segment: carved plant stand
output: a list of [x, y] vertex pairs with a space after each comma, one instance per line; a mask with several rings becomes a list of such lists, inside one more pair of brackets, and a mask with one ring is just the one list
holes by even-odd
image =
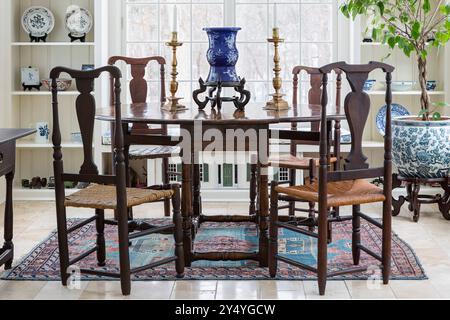
[[[407, 196], [400, 196], [398, 200], [393, 199], [392, 203], [393, 207], [393, 216], [397, 216], [400, 212], [401, 208], [405, 202], [409, 203], [408, 207], [409, 211], [413, 212], [413, 218], [414, 222], [418, 222], [420, 217], [420, 212], [421, 204], [438, 204], [439, 209], [445, 219], [450, 221], [450, 177], [433, 179], [407, 178], [394, 174], [393, 177], [393, 189], [400, 187], [404, 183], [406, 186]], [[426, 184], [440, 184], [445, 194], [428, 195], [420, 194], [421, 185], [425, 185]]]

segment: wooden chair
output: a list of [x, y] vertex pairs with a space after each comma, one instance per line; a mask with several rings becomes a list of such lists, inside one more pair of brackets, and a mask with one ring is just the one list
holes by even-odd
[[[114, 66], [117, 62], [122, 61], [131, 67], [131, 73], [132, 79], [130, 82], [129, 87], [132, 103], [143, 103], [147, 102], [148, 88], [147, 82], [145, 78], [146, 69], [153, 60], [160, 65], [160, 100], [161, 104], [166, 101], [165, 78], [165, 68], [166, 62], [163, 57], [157, 56], [142, 58], [135, 58], [119, 56], [109, 57], [108, 64]], [[149, 160], [162, 159], [162, 174], [163, 184], [170, 184], [170, 175], [180, 175], [178, 172], [169, 172], [169, 158], [179, 156], [179, 149], [174, 146], [138, 146], [125, 149], [127, 165], [129, 160]], [[159, 135], [168, 136], [167, 126], [162, 126], [159, 128], [150, 128], [144, 124], [133, 124], [131, 131], [131, 135]], [[170, 216], [170, 199], [164, 200], [164, 210], [165, 216]], [[111, 105], [114, 105], [114, 93], [111, 88]], [[129, 172], [127, 172], [127, 182], [129, 187], [130, 179]], [[115, 129], [112, 127], [112, 136]]]
[[[297, 170], [305, 171], [309, 173], [309, 182], [312, 183], [317, 177], [317, 169], [319, 165], [319, 159], [308, 157], [297, 157], [298, 145], [318, 145], [319, 141], [314, 139], [308, 140], [304, 139], [300, 140], [296, 140], [296, 134], [298, 130], [298, 124], [293, 122], [290, 130], [271, 130], [271, 136], [286, 140], [290, 140], [290, 154], [284, 155], [271, 156], [269, 160], [269, 166], [280, 169], [284, 168], [289, 170], [289, 181], [279, 181], [278, 184], [289, 184], [289, 186], [296, 186]], [[315, 105], [320, 105], [322, 92], [322, 75], [319, 68], [303, 66], [296, 66], [293, 70], [293, 105], [298, 106], [299, 77], [303, 71], [309, 76], [310, 84], [310, 88], [308, 92], [308, 104]], [[289, 209], [289, 215], [293, 220], [296, 212], [308, 212], [308, 219], [300, 219], [303, 224], [310, 224], [310, 231], [314, 231], [315, 217], [316, 212], [314, 203], [309, 203], [309, 209], [296, 208], [295, 203], [296, 201], [281, 195], [279, 200], [287, 201], [289, 205], [280, 206], [279, 209]], [[334, 152], [331, 156], [330, 161], [335, 165], [334, 169], [339, 168], [340, 164], [340, 122], [336, 122], [335, 132], [336, 134], [334, 146]], [[251, 200], [250, 213], [254, 215], [255, 209], [254, 201], [257, 186], [256, 181], [256, 173], [257, 167], [253, 164], [251, 167], [251, 179], [250, 183], [251, 193]], [[341, 100], [342, 71], [338, 69], [334, 70], [336, 77], [336, 106], [340, 106]], [[311, 132], [320, 132], [320, 121], [311, 122]]]
[[[325, 292], [327, 278], [348, 273], [362, 271], [367, 268], [359, 266], [361, 250], [382, 262], [383, 281], [387, 285], [390, 275], [391, 245], [392, 159], [391, 151], [392, 146], [391, 111], [390, 107], [392, 102], [391, 81], [394, 67], [378, 62], [372, 62], [366, 65], [349, 65], [343, 62], [328, 65], [320, 69], [322, 76], [322, 116], [320, 136], [320, 162], [318, 180], [305, 185], [284, 187], [272, 182], [271, 191], [269, 261], [269, 270], [271, 278], [277, 275], [277, 264], [278, 260], [318, 273], [319, 292], [322, 296]], [[327, 89], [328, 75], [335, 68], [342, 70], [346, 75], [352, 91], [347, 95], [344, 106], [352, 137], [351, 150], [345, 160], [344, 169], [333, 172], [329, 172], [330, 137], [327, 131], [326, 116], [326, 107], [328, 103], [328, 93]], [[368, 168], [367, 157], [363, 154], [362, 143], [363, 132], [370, 110], [370, 98], [363, 90], [363, 86], [369, 75], [374, 69], [382, 69], [386, 74], [386, 101], [387, 105], [384, 166], [379, 168]], [[346, 221], [352, 220], [353, 229], [352, 240], [352, 248], [354, 267], [348, 269], [329, 272], [327, 268], [327, 253], [328, 227], [330, 222]], [[278, 228], [283, 228], [317, 238], [318, 242], [317, 268], [288, 258], [278, 254]], [[318, 232], [314, 233], [285, 222], [280, 222], [278, 214], [278, 203], [279, 195], [284, 195], [305, 201], [319, 203], [318, 224]], [[382, 229], [382, 255], [376, 253], [367, 248], [361, 243], [360, 226], [361, 218]], [[382, 223], [362, 213], [361, 204], [383, 202], [383, 219]], [[330, 215], [330, 207], [353, 206], [352, 216], [336, 218]], [[365, 180], [383, 176], [385, 181], [383, 190]]]
[[[122, 130], [118, 130], [115, 135], [115, 175], [100, 175], [94, 162], [92, 150], [95, 116], [95, 99], [92, 93], [95, 79], [105, 72], [110, 74], [113, 79], [115, 102], [116, 126], [121, 127], [121, 105], [120, 98], [121, 86], [120, 82], [121, 72], [117, 67], [107, 66], [91, 71], [82, 71], [59, 67], [54, 68], [49, 75], [52, 81], [53, 129], [55, 191], [60, 265], [62, 284], [67, 285], [69, 274], [67, 273], [69, 266], [75, 264], [92, 253], [96, 252], [99, 267], [105, 265], [106, 255], [104, 231], [105, 224], [117, 224], [119, 237], [119, 249], [120, 273], [116, 273], [89, 269], [81, 269], [81, 273], [120, 278], [122, 291], [124, 295], [130, 294], [131, 286], [130, 278], [132, 273], [140, 272], [169, 262], [176, 261], [176, 269], [178, 277], [183, 277], [184, 271], [184, 261], [182, 239], [182, 223], [180, 211], [180, 194], [178, 186], [161, 186], [150, 189], [138, 189], [126, 188], [126, 172], [125, 159], [123, 147], [124, 139]], [[75, 79], [77, 88], [80, 93], [76, 100], [76, 106], [77, 118], [82, 136], [84, 155], [84, 161], [78, 174], [65, 173], [63, 166], [58, 100], [58, 94], [56, 80], [62, 73], [66, 73]], [[174, 230], [175, 242], [175, 256], [143, 266], [130, 269], [129, 251], [130, 241], [139, 237], [170, 230]], [[173, 224], [165, 227], [154, 228], [141, 232], [129, 234], [127, 214], [127, 209], [141, 204], [158, 201], [162, 199], [172, 199], [173, 211]], [[96, 245], [85, 253], [73, 258], [69, 258], [68, 234], [94, 221], [96, 225], [97, 235]], [[68, 228], [66, 218], [66, 207], [79, 207], [95, 209], [95, 216]], [[72, 195], [65, 196], [64, 181], [91, 183], [91, 186]], [[116, 210], [118, 221], [105, 220], [105, 209]]]

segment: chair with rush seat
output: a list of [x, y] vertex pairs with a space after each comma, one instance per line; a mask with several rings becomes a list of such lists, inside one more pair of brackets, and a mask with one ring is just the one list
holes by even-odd
[[[130, 66], [132, 79], [129, 85], [129, 90], [132, 103], [147, 103], [148, 84], [145, 78], [146, 70], [149, 66], [151, 62], [157, 62], [160, 68], [160, 95], [159, 99], [161, 104], [166, 101], [165, 78], [165, 68], [166, 62], [164, 58], [159, 56], [155, 56], [142, 58], [135, 58], [119, 56], [113, 56], [108, 59], [108, 65], [114, 65], [118, 62], [123, 62]], [[129, 150], [126, 146], [126, 163], [130, 160], [151, 160], [162, 159], [162, 176], [163, 184], [169, 184], [171, 175], [180, 176], [181, 174], [177, 172], [169, 172], [169, 160], [170, 158], [179, 156], [179, 148], [174, 146], [159, 146], [132, 146]], [[133, 124], [130, 135], [153, 135], [168, 136], [168, 131], [167, 124], [157, 128], [150, 128], [145, 124]], [[170, 216], [170, 199], [164, 199], [164, 210], [165, 216]], [[114, 105], [114, 94], [111, 90], [111, 105]], [[130, 185], [130, 175], [127, 171], [127, 184]], [[113, 135], [114, 125], [111, 131]]]
[[[290, 153], [286, 155], [274, 155], [269, 158], [269, 166], [279, 169], [283, 168], [289, 170], [289, 181], [279, 181], [278, 184], [287, 184], [295, 187], [297, 179], [297, 170], [304, 171], [309, 173], [308, 180], [311, 184], [317, 177], [317, 169], [319, 165], [319, 159], [311, 157], [299, 157], [297, 154], [299, 145], [319, 145], [318, 134], [320, 130], [320, 121], [310, 122], [311, 127], [311, 131], [298, 130], [298, 124], [293, 122], [290, 129], [271, 129], [271, 136], [283, 140], [290, 140]], [[293, 70], [293, 105], [298, 106], [299, 79], [303, 71], [309, 78], [308, 104], [313, 105], [320, 105], [322, 92], [322, 75], [318, 68], [303, 66], [296, 66]], [[309, 209], [296, 208], [295, 203], [297, 200], [280, 195], [280, 200], [288, 202], [288, 205], [280, 206], [279, 209], [288, 209], [290, 219], [294, 221], [296, 212], [308, 212], [308, 219], [298, 218], [299, 223], [310, 225], [310, 230], [313, 231], [316, 220], [316, 212], [314, 203], [309, 203]], [[335, 170], [340, 167], [340, 122], [336, 120], [335, 129], [334, 151], [330, 158]], [[342, 70], [336, 69], [334, 72], [336, 76], [336, 107], [339, 108], [341, 99]], [[256, 181], [256, 165], [252, 165], [251, 182], [251, 204], [256, 196], [256, 190], [257, 186]], [[255, 210], [252, 205], [249, 213], [253, 214]], [[310, 132], [317, 134], [314, 136], [305, 134]]]
[[[99, 275], [109, 277], [120, 278], [123, 295], [129, 295], [131, 288], [131, 274], [171, 262], [175, 261], [177, 275], [182, 278], [184, 274], [184, 261], [182, 239], [182, 221], [180, 211], [180, 191], [177, 185], [159, 186], [147, 189], [135, 189], [126, 187], [126, 168], [123, 144], [124, 139], [122, 130], [118, 130], [115, 136], [115, 175], [100, 175], [93, 158], [92, 150], [96, 107], [94, 97], [92, 93], [95, 80], [103, 73], [108, 73], [113, 80], [115, 100], [115, 126], [121, 128], [121, 105], [120, 98], [121, 86], [120, 82], [121, 72], [117, 67], [107, 66], [95, 70], [87, 71], [74, 70], [62, 67], [56, 67], [51, 71], [52, 87], [53, 130], [55, 191], [59, 253], [62, 284], [67, 285], [69, 275], [68, 268], [96, 251], [99, 266], [105, 266], [106, 256], [104, 229], [105, 224], [112, 224], [117, 225], [119, 237], [119, 251], [120, 269], [119, 273], [88, 269], [81, 269], [81, 273]], [[75, 80], [77, 88], [80, 93], [76, 100], [76, 113], [82, 137], [84, 156], [84, 161], [78, 174], [65, 173], [63, 166], [63, 155], [61, 147], [61, 137], [59, 117], [58, 94], [56, 79], [60, 77], [61, 73], [65, 73]], [[155, 233], [170, 232], [174, 231], [175, 243], [175, 255], [147, 265], [131, 269], [129, 251], [130, 241], [139, 237]], [[144, 231], [129, 234], [128, 217], [128, 208], [146, 203], [154, 202], [162, 199], [171, 199], [173, 207], [173, 224], [163, 227], [150, 228]], [[96, 245], [85, 253], [71, 259], [69, 253], [68, 234], [94, 221], [96, 225], [97, 233]], [[67, 228], [66, 207], [77, 207], [90, 208], [96, 211], [94, 216], [74, 226]], [[69, 196], [65, 196], [64, 181], [84, 182], [92, 185]], [[105, 209], [115, 210], [117, 217], [117, 221], [105, 220]]]
[[[391, 83], [394, 67], [376, 61], [365, 65], [350, 65], [343, 62], [328, 65], [320, 69], [322, 76], [322, 97], [321, 102], [322, 108], [320, 138], [320, 160], [318, 180], [305, 185], [295, 186], [278, 186], [276, 182], [271, 183], [269, 266], [270, 277], [275, 277], [277, 273], [277, 266], [278, 260], [318, 273], [319, 291], [321, 295], [325, 294], [327, 278], [348, 273], [364, 271], [365, 267], [359, 266], [361, 250], [382, 262], [383, 283], [388, 284], [390, 275], [391, 247], [392, 157], [391, 105], [392, 101]], [[328, 168], [330, 164], [329, 145], [329, 136], [326, 123], [326, 107], [328, 103], [328, 74], [334, 69], [340, 69], [345, 73], [351, 88], [351, 92], [346, 97], [344, 106], [352, 137], [351, 150], [345, 160], [344, 170], [329, 172]], [[362, 143], [363, 132], [370, 110], [370, 97], [362, 89], [370, 73], [377, 69], [382, 69], [386, 75], [386, 102], [387, 106], [386, 119], [386, 130], [384, 151], [384, 166], [377, 168], [368, 168], [367, 157], [363, 154]], [[346, 270], [328, 271], [327, 263], [328, 233], [329, 223], [339, 222], [352, 219], [353, 230], [352, 235], [352, 250], [354, 266]], [[278, 254], [278, 234], [279, 228], [283, 228], [317, 238], [318, 253], [317, 258], [317, 268], [288, 258]], [[281, 222], [278, 215], [278, 201], [280, 194], [304, 201], [318, 203], [319, 207], [317, 233], [298, 227], [287, 222]], [[360, 224], [361, 218], [382, 229], [382, 254], [375, 253], [361, 243], [361, 229]], [[361, 212], [361, 204], [383, 202], [382, 222], [372, 218]], [[353, 206], [352, 216], [332, 216], [331, 207]], [[384, 183], [383, 190], [365, 180], [384, 176]]]

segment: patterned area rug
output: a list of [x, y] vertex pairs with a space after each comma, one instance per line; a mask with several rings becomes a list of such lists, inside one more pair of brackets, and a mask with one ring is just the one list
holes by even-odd
[[[257, 251], [258, 233], [256, 226], [248, 223], [232, 224], [204, 223], [195, 240], [195, 251]], [[54, 232], [40, 244], [11, 270], [3, 274], [3, 280], [36, 280], [55, 281], [60, 279], [57, 236]], [[196, 261], [192, 267], [186, 269], [185, 279], [192, 280], [265, 280], [270, 279], [267, 268], [258, 268], [258, 263], [252, 261], [222, 262]], [[165, 257], [171, 256], [173, 251], [173, 237], [164, 235], [151, 235], [134, 241], [130, 247], [132, 267], [140, 266]], [[392, 246], [392, 279], [403, 280], [418, 280], [427, 278], [419, 261], [410, 246], [394, 234]], [[286, 230], [280, 230], [280, 253], [288, 257], [310, 265], [316, 265], [316, 239]], [[352, 267], [351, 240], [351, 222], [334, 224], [333, 241], [328, 250], [329, 267], [332, 271]], [[94, 245], [96, 236], [94, 224], [90, 224], [71, 234], [69, 241], [72, 258]], [[107, 226], [105, 231], [107, 250], [107, 267], [101, 269], [108, 271], [118, 271], [118, 256], [117, 231], [115, 227]], [[338, 280], [361, 280], [379, 278], [381, 273], [378, 261], [363, 252], [361, 252], [361, 265], [368, 266], [368, 271], [364, 273], [346, 275], [332, 278]], [[175, 280], [174, 263], [135, 274], [133, 280]], [[279, 262], [278, 280], [313, 280], [317, 278], [313, 273]], [[362, 223], [362, 242], [375, 252], [381, 252], [381, 231], [367, 223]], [[81, 268], [97, 268], [95, 253], [79, 263]], [[82, 280], [110, 280], [97, 276], [83, 275]], [[150, 219], [151, 224], [161, 225], [167, 223], [167, 219]], [[71, 226], [79, 220], [69, 220]]]

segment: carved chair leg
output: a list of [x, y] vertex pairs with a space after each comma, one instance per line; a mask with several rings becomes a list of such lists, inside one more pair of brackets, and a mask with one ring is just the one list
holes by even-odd
[[181, 206], [180, 199], [180, 187], [177, 185], [173, 185], [172, 188], [175, 194], [172, 196], [173, 218], [174, 228], [175, 250], [175, 254], [177, 258], [175, 265], [176, 266], [177, 278], [184, 278], [184, 271], [185, 265], [183, 247], [183, 224], [180, 207]]
[[272, 181], [271, 185], [270, 204], [270, 214], [269, 235], [270, 239], [269, 244], [269, 272], [271, 277], [274, 278], [277, 273], [277, 265], [278, 265], [276, 256], [278, 253], [278, 228], [277, 224], [278, 220], [278, 194], [275, 189], [277, 185], [277, 181]]
[[387, 198], [383, 205], [383, 219], [382, 240], [383, 238], [382, 247], [382, 259], [383, 271], [382, 269], [383, 283], [388, 284], [390, 279], [391, 267], [391, 251], [392, 243], [391, 245], [392, 237], [392, 223], [391, 208], [392, 206], [390, 198]]
[[317, 270], [318, 272], [318, 279], [319, 295], [324, 295], [325, 294], [327, 278], [327, 261], [328, 237], [327, 233], [328, 229], [328, 209], [323, 206], [319, 206], [319, 214], [318, 221], [319, 219], [318, 234], [318, 258], [317, 256], [318, 264]]
[[353, 213], [352, 226], [352, 253], [353, 261], [354, 265], [359, 265], [360, 261], [360, 251], [361, 251], [359, 246], [361, 243], [361, 219], [359, 213], [360, 215], [360, 205], [356, 205], [351, 209], [353, 210], [352, 215]]
[[69, 264], [69, 258], [68, 235], [67, 230], [66, 209], [62, 202], [57, 200], [56, 206], [57, 208], [57, 221], [58, 239], [58, 243], [60, 263], [60, 270], [62, 285], [67, 287], [67, 283], [69, 276], [68, 272]]
[[[163, 183], [164, 185], [168, 185], [170, 182], [170, 178], [168, 173], [169, 169], [169, 160], [168, 158], [164, 158], [162, 161]], [[170, 217], [170, 199], [164, 199], [164, 213], [165, 217]]]
[[96, 224], [97, 238], [96, 242], [97, 246], [97, 256], [98, 266], [102, 267], [105, 266], [106, 257], [105, 238], [104, 232], [105, 224], [104, 210], [96, 209]]
[[129, 253], [129, 244], [127, 211], [126, 208], [117, 208], [118, 220], [119, 247], [120, 271], [120, 278], [121, 284], [122, 294], [126, 296], [130, 294], [131, 290], [131, 271]]

